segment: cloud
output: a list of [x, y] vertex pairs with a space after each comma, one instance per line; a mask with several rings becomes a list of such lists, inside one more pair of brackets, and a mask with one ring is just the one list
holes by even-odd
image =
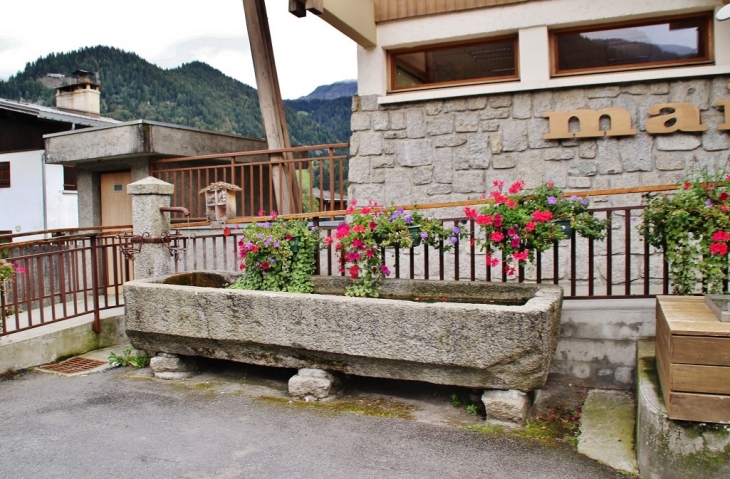
[[224, 36], [201, 36], [179, 41], [170, 45], [162, 52], [149, 59], [151, 61], [164, 68], [173, 68], [185, 63], [195, 60], [199, 60], [207, 63], [206, 59], [225, 52], [231, 52], [242, 55], [250, 56], [250, 50], [248, 39], [244, 36]]

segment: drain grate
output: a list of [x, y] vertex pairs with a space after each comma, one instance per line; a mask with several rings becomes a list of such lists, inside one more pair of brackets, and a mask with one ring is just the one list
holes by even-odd
[[108, 364], [104, 361], [80, 357], [75, 357], [55, 364], [46, 365], [41, 368], [42, 369], [59, 373], [70, 374], [78, 373], [91, 370], [100, 366]]

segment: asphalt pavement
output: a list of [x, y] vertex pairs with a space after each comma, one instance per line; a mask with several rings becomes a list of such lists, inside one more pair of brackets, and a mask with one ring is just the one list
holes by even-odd
[[566, 445], [543, 445], [537, 442], [471, 432], [459, 427], [395, 418], [384, 418], [291, 406], [286, 399], [269, 400], [157, 380], [134, 375], [128, 367], [79, 377], [63, 377], [31, 371], [0, 379], [0, 477], [16, 479], [83, 478], [431, 478], [591, 479], [622, 478], [621, 474], [582, 455]]

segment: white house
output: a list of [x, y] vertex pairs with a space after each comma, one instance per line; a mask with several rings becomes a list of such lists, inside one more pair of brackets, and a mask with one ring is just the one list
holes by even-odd
[[[78, 227], [78, 206], [76, 186], [75, 168], [58, 165], [46, 164], [43, 135], [97, 126], [116, 124], [116, 120], [99, 116], [98, 85], [84, 81], [84, 90], [88, 88], [88, 92], [79, 92], [80, 79], [85, 77], [77, 74], [76, 80], [58, 89], [57, 104], [69, 108], [55, 108], [0, 99], [0, 232], [13, 233]], [[91, 111], [80, 111], [72, 109], [79, 104], [95, 106]], [[93, 97], [91, 102], [79, 103], [78, 98], [85, 95]], [[72, 102], [65, 101], [65, 96], [71, 96]]]

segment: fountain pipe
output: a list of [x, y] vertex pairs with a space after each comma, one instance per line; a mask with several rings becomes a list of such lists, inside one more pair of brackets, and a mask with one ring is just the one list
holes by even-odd
[[183, 207], [170, 207], [163, 206], [159, 207], [159, 212], [175, 212], [182, 213], [185, 217], [189, 217], [190, 213], [188, 209]]

